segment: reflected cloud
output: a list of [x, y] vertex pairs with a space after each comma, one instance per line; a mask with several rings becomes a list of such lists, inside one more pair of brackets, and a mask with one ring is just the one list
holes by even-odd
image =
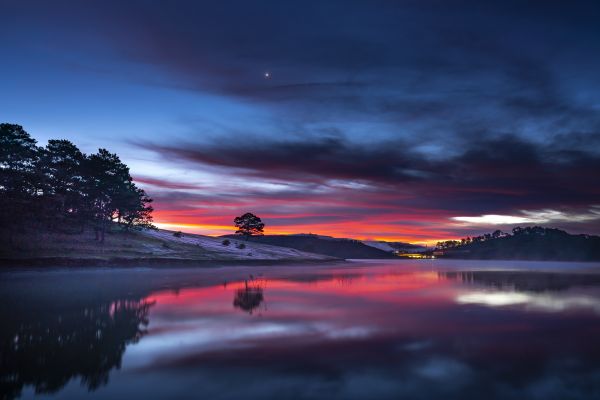
[[446, 384], [453, 381], [456, 383], [459, 379], [461, 381], [466, 379], [471, 369], [466, 365], [454, 359], [438, 358], [433, 358], [426, 361], [415, 369], [416, 374], [430, 379], [442, 381]]
[[530, 219], [525, 217], [514, 216], [510, 215], [502, 215], [486, 214], [488, 215], [474, 216], [463, 216], [451, 217], [452, 220], [460, 222], [464, 222], [473, 224], [494, 225], [500, 225], [517, 224], [534, 222]]
[[533, 294], [514, 292], [474, 292], [456, 296], [456, 302], [460, 304], [479, 304], [494, 307], [498, 307], [514, 305], [524, 305], [527, 309], [551, 312], [559, 312], [574, 309], [589, 309], [600, 314], [600, 300], [596, 297], [581, 295], [567, 295]]
[[402, 348], [403, 350], [410, 351], [420, 351], [428, 348], [432, 346], [432, 342], [430, 341], [415, 341], [405, 344]]
[[482, 304], [490, 306], [502, 306], [527, 303], [530, 297], [526, 294], [514, 292], [510, 293], [506, 292], [497, 292], [493, 293], [485, 292], [481, 292], [477, 293], [470, 293], [457, 296], [456, 301], [461, 304], [468, 304], [473, 303], [478, 304]]
[[373, 327], [363, 326], [341, 327], [332, 324], [319, 324], [318, 327], [322, 335], [327, 338], [336, 340], [343, 339], [364, 339], [377, 333], [379, 331]]

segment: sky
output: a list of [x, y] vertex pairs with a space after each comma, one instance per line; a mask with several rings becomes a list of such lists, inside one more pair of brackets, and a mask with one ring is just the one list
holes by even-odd
[[600, 234], [600, 3], [579, 1], [364, 1], [342, 0], [302, 1], [53, 1], [1, 0], [0, 5], [0, 121], [20, 124], [43, 145], [50, 138], [68, 138], [89, 154], [101, 147], [120, 154], [136, 181], [154, 200], [154, 218], [159, 227], [213, 235], [233, 232], [232, 219], [248, 211], [259, 215], [266, 224], [266, 233], [312, 233], [352, 238], [427, 243], [526, 225], [557, 227], [576, 233]]

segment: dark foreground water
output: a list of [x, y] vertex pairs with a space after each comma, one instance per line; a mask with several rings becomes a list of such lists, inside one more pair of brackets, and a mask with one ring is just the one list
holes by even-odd
[[134, 399], [368, 398], [379, 399], [600, 399], [600, 267], [592, 264], [428, 261], [357, 262], [319, 266], [183, 268], [9, 270], [0, 272], [0, 388], [1, 398]]

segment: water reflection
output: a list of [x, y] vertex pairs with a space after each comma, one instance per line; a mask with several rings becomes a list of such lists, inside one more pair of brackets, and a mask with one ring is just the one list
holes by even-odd
[[[466, 272], [439, 272], [440, 277], [457, 280], [468, 284], [484, 286], [485, 290], [478, 290], [457, 294], [456, 302], [463, 304], [479, 304], [494, 307], [513, 306], [518, 305], [530, 310], [553, 312], [581, 309], [588, 309], [600, 314], [600, 298], [594, 287], [600, 286], [600, 274], [576, 273], [570, 274], [550, 272], [504, 271], [468, 271]], [[556, 292], [561, 292], [558, 296]]]
[[449, 271], [439, 272], [440, 277], [459, 280], [465, 283], [475, 283], [499, 289], [536, 292], [566, 290], [574, 286], [585, 287], [589, 287], [600, 286], [600, 274], [580, 272], [571, 273], [549, 272], [515, 271]]
[[14, 311], [28, 313], [24, 315], [2, 315], [0, 371], [1, 376], [0, 391], [6, 399], [18, 396], [25, 385], [32, 385], [37, 393], [50, 393], [58, 391], [71, 379], [80, 378], [82, 384], [90, 390], [94, 390], [108, 383], [109, 373], [112, 369], [120, 367], [123, 354], [127, 345], [138, 342], [146, 332], [145, 328], [148, 324], [148, 312], [153, 303], [143, 300], [119, 300], [112, 302], [78, 308], [71, 308], [55, 312], [47, 309], [41, 304]]
[[[2, 338], [1, 376], [2, 392], [13, 398], [28, 384], [38, 391], [56, 391], [56, 397], [79, 399], [92, 389], [96, 398], [123, 398], [135, 393], [135, 398], [379, 398], [534, 399], [593, 398], [600, 394], [600, 275], [593, 273], [563, 274], [559, 273], [498, 271], [443, 272], [415, 269], [413, 264], [379, 264], [321, 267], [261, 269], [251, 277], [246, 269], [146, 271], [134, 291], [129, 284], [98, 294], [95, 282], [100, 275], [80, 276], [68, 290], [43, 285], [43, 277], [21, 286], [0, 281], [0, 311]], [[75, 377], [82, 381], [84, 390], [72, 382]]]
[[264, 300], [263, 289], [258, 282], [251, 281], [250, 286], [246, 280], [243, 288], [236, 289], [234, 298], [233, 303], [234, 307], [238, 308], [252, 314], [254, 310], [258, 309], [261, 304]]

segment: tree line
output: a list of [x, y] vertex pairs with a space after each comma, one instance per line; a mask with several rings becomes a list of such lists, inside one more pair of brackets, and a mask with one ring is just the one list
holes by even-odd
[[[497, 230], [492, 233], [488, 233], [483, 235], [463, 238], [459, 240], [451, 240], [438, 242], [435, 247], [440, 250], [455, 248], [471, 244], [485, 242], [494, 239], [509, 237], [534, 236], [561, 236], [568, 235], [566, 232], [555, 228], [546, 228], [538, 226], [531, 227], [516, 227], [512, 229], [512, 234]], [[582, 235], [583, 237], [587, 237], [587, 235]]]
[[105, 149], [99, 149], [97, 153], [88, 155], [83, 153], [69, 140], [49, 140], [45, 147], [39, 147], [36, 141], [20, 125], [3, 123], [0, 126], [0, 225], [9, 231], [11, 239], [14, 231], [23, 231], [29, 228], [41, 228], [69, 233], [82, 232], [88, 227], [95, 231], [95, 239], [102, 242], [108, 228], [116, 224], [125, 230], [135, 227], [152, 227], [152, 200], [145, 192], [134, 184], [128, 168], [117, 155]]
[[500, 231], [502, 230], [497, 230], [492, 233], [488, 233], [483, 235], [471, 237], [462, 238], [459, 240], [449, 240], [445, 241], [437, 242], [436, 247], [438, 249], [445, 249], [454, 248], [466, 245], [473, 243], [483, 242], [488, 240], [497, 239], [503, 237], [510, 236], [510, 234]]

